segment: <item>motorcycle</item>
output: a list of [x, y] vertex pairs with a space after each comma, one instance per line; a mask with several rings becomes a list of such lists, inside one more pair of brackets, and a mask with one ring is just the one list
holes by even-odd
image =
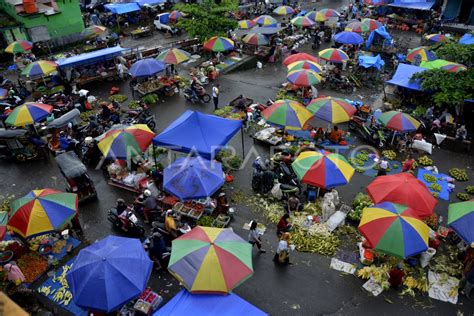
[[268, 159], [264, 160], [259, 157], [253, 162], [252, 188], [253, 190], [265, 194], [269, 192], [272, 188], [274, 184], [274, 174], [269, 167], [269, 163]]
[[193, 103], [209, 103], [211, 99], [210, 95], [206, 93], [205, 89], [202, 87], [200, 87], [197, 92], [194, 96], [192, 90], [188, 88], [184, 90], [183, 94], [187, 101], [189, 101]]
[[383, 131], [375, 125], [371, 126], [367, 126], [367, 120], [361, 117], [353, 116], [350, 121], [348, 125], [349, 129], [354, 131], [361, 135], [365, 140], [373, 145], [378, 147], [383, 148], [386, 142], [386, 137]]
[[148, 237], [143, 243], [143, 247], [148, 253], [150, 257], [150, 259], [154, 260], [158, 260], [161, 267], [162, 268], [167, 268], [168, 266], [171, 255], [171, 247], [166, 246], [166, 242], [165, 245], [166, 249], [163, 252], [159, 258], [152, 258], [151, 254], [148, 250], [152, 247], [152, 243], [159, 242], [160, 242], [160, 238], [164, 243], [164, 239], [161, 233], [152, 230], [151, 234]]
[[[144, 226], [140, 222], [131, 209], [127, 209], [127, 214], [126, 212], [125, 218], [120, 216], [122, 215], [117, 213], [117, 208], [113, 208], [108, 211], [107, 218], [114, 226], [116, 228], [128, 233], [135, 235], [143, 236], [145, 232]], [[124, 221], [128, 221], [129, 226], [127, 230]]]
[[302, 189], [301, 184], [297, 181], [297, 177], [287, 164], [286, 162], [282, 161], [276, 166], [275, 173], [277, 176], [276, 178], [279, 184], [283, 194], [286, 196], [290, 194], [294, 194], [298, 195], [302, 193]]
[[186, 223], [177, 222], [177, 235], [174, 235], [165, 230], [165, 223], [156, 222], [156, 221], [152, 223], [152, 227], [151, 229], [152, 233], [158, 232], [159, 233], [163, 236], [165, 243], [167, 247], [171, 247], [172, 241], [176, 238], [181, 236], [185, 234], [191, 230], [190, 226]]

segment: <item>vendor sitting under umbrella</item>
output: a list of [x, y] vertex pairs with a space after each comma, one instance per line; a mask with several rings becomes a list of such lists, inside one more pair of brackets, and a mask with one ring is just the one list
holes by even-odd
[[338, 126], [335, 125], [329, 135], [329, 137], [328, 137], [331, 142], [338, 144], [342, 141], [344, 140], [343, 135], [343, 131], [339, 130]]

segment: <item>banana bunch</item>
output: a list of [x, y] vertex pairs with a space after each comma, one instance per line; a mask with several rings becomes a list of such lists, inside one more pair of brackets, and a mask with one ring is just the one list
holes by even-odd
[[458, 199], [460, 199], [462, 201], [467, 201], [471, 198], [470, 197], [468, 194], [464, 193], [457, 193], [457, 195], [456, 195]]
[[382, 156], [383, 156], [390, 160], [394, 160], [397, 156], [396, 152], [392, 150], [383, 150], [382, 152]]
[[435, 192], [441, 192], [442, 188], [440, 187], [442, 186], [436, 183], [432, 183], [429, 187], [429, 189], [430, 189]]
[[433, 160], [427, 156], [425, 155], [418, 158], [418, 164], [424, 166], [429, 166], [433, 165]]
[[390, 269], [389, 265], [383, 264], [385, 265], [377, 266], [368, 266], [358, 270], [357, 272], [357, 276], [363, 279], [368, 279], [372, 277], [378, 284], [382, 285], [383, 283], [388, 281], [389, 276], [388, 272]]
[[423, 176], [424, 180], [429, 183], [435, 183], [437, 182], [437, 178], [433, 175], [427, 174], [425, 173]]
[[400, 294], [403, 295], [408, 295], [414, 297], [415, 297], [415, 293], [413, 289], [409, 288], [405, 288], [405, 290], [404, 288]]
[[433, 196], [433, 197], [438, 198], [439, 198], [439, 193], [437, 192], [431, 192]]
[[368, 153], [364, 151], [362, 151], [362, 152], [356, 155], [356, 159], [358, 159], [363, 162], [366, 161], [370, 160], [369, 159]]
[[469, 179], [467, 173], [465, 169], [455, 168], [453, 168], [448, 171], [448, 174], [456, 180], [459, 181], [468, 181]]
[[366, 171], [362, 168], [358, 167], [354, 169], [356, 170], [355, 171], [359, 173], [363, 173]]
[[316, 253], [327, 256], [333, 256], [336, 252], [340, 244], [340, 240], [336, 236], [332, 235], [324, 236], [320, 234], [312, 235], [302, 229], [297, 227], [291, 234], [291, 243], [295, 245], [297, 250], [303, 252], [309, 252]]
[[470, 194], [474, 194], [474, 185], [469, 185], [471, 186], [467, 186], [465, 190], [466, 190], [466, 192]]
[[415, 278], [411, 276], [407, 276], [403, 283], [407, 288], [414, 290], [414, 289], [418, 290], [422, 292], [427, 292], [428, 290], [428, 283], [425, 277], [424, 277], [420, 279], [415, 279]]

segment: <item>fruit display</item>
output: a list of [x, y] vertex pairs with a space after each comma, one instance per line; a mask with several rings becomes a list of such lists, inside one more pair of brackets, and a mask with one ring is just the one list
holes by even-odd
[[429, 187], [429, 189], [435, 192], [441, 192], [442, 188], [441, 185], [434, 183], [432, 183]]
[[433, 164], [433, 160], [427, 156], [425, 155], [418, 158], [418, 164], [424, 166], [432, 166]]
[[25, 277], [25, 282], [30, 283], [34, 281], [42, 274], [46, 271], [48, 267], [48, 263], [43, 257], [38, 254], [34, 252], [29, 252], [21, 257], [17, 262], [18, 266], [23, 273]]
[[469, 185], [471, 186], [467, 186], [465, 190], [466, 190], [466, 192], [470, 194], [474, 194], [474, 185]]
[[363, 209], [367, 207], [369, 207], [373, 205], [372, 201], [368, 195], [363, 193], [358, 193], [352, 203], [353, 210], [348, 213], [347, 215], [348, 219], [353, 220], [351, 221], [359, 222], [361, 218]]
[[197, 225], [202, 226], [211, 227], [212, 223], [214, 222], [214, 218], [211, 216], [204, 215], [206, 216], [202, 216], [197, 222]]
[[349, 163], [353, 165], [355, 167], [359, 166], [363, 166], [364, 165], [364, 161], [360, 159], [356, 158], [351, 158], [353, 157], [349, 158], [348, 159]]
[[448, 171], [448, 174], [456, 180], [459, 181], [468, 181], [469, 179], [467, 173], [465, 169], [455, 168], [453, 168]]
[[135, 100], [133, 100], [128, 104], [128, 108], [132, 110], [134, 110], [140, 107], [140, 105], [139, 101]]
[[425, 173], [423, 176], [424, 180], [429, 183], [435, 183], [437, 182], [437, 178], [435, 176], [428, 174]]
[[468, 201], [470, 198], [469, 194], [465, 193], [457, 193], [456, 195], [458, 199], [460, 199], [462, 201]]
[[382, 156], [383, 156], [390, 160], [394, 160], [397, 156], [396, 152], [392, 150], [383, 150], [382, 152]]
[[145, 104], [150, 105], [158, 103], [159, 99], [158, 95], [154, 93], [152, 93], [145, 95], [142, 99], [142, 100]]
[[369, 159], [368, 152], [364, 151], [360, 151], [362, 152], [356, 155], [356, 159], [358, 159], [362, 161], [368, 161]]
[[295, 245], [296, 250], [303, 252], [309, 252], [316, 253], [327, 256], [334, 256], [340, 244], [340, 240], [336, 236], [331, 234], [325, 235], [326, 234], [311, 233], [307, 230], [301, 229], [303, 228], [296, 227], [291, 234], [290, 240], [291, 244]]
[[365, 171], [365, 169], [358, 167], [354, 170], [359, 173], [364, 173]]
[[119, 102], [117, 103], [122, 103], [126, 101], [128, 98], [128, 96], [120, 94], [116, 94], [116, 95], [109, 96], [109, 101], [113, 102], [114, 101]]
[[431, 192], [433, 196], [433, 197], [438, 198], [439, 198], [439, 193], [437, 192]]
[[420, 278], [415, 278], [411, 276], [406, 277], [403, 283], [403, 285], [407, 287], [409, 289], [415, 290], [415, 289], [420, 291], [421, 292], [428, 292], [428, 281], [425, 275], [423, 273]]
[[434, 230], [437, 230], [439, 225], [439, 216], [435, 213], [433, 213], [433, 214], [429, 216], [424, 218], [423, 221], [424, 222], [431, 228]]

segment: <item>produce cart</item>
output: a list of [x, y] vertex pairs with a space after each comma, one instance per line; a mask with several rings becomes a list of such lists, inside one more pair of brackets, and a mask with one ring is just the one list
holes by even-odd
[[141, 83], [139, 83], [133, 88], [139, 93], [140, 97], [142, 97], [148, 94], [154, 93], [168, 95], [166, 96], [171, 96], [175, 94], [175, 89], [178, 88], [179, 80], [174, 77], [161, 77], [157, 79], [151, 79]]
[[197, 202], [194, 201], [190, 202], [179, 202], [174, 205], [173, 210], [181, 215], [192, 219], [196, 221], [200, 219], [203, 214], [205, 206], [204, 204]]
[[131, 34], [132, 38], [135, 39], [143, 37], [153, 36], [153, 28], [149, 26], [145, 27], [140, 27], [132, 31]]

